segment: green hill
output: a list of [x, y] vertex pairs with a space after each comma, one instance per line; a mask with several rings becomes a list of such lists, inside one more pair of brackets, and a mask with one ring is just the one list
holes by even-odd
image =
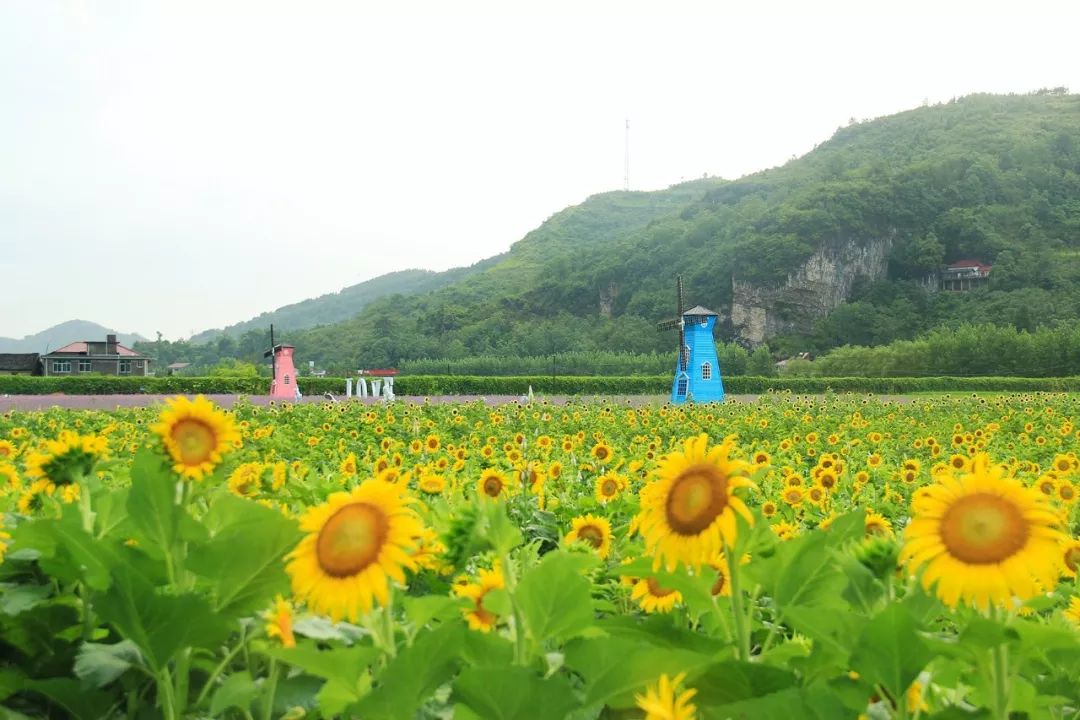
[[[655, 192], [613, 192], [595, 196], [556, 214], [497, 259], [432, 291], [371, 301], [362, 316], [289, 334], [300, 358], [343, 369], [392, 365], [407, 359], [483, 355], [533, 355], [602, 349], [646, 352], [671, 350], [672, 339], [653, 330], [656, 322], [674, 314], [674, 275], [683, 274], [687, 300], [722, 313], [721, 338], [752, 344], [764, 340], [780, 351], [823, 350], [850, 343], [878, 344], [914, 336], [931, 328], [965, 321], [1005, 323], [1030, 328], [1080, 316], [1080, 97], [1057, 90], [1025, 95], [976, 95], [842, 128], [811, 152], [782, 166], [730, 182], [706, 179]], [[989, 284], [969, 293], [936, 292], [935, 274], [945, 262], [970, 258], [994, 265]]]
[[[281, 307], [273, 311], [262, 313], [255, 318], [219, 329], [206, 330], [192, 337], [191, 343], [206, 343], [217, 339], [224, 335], [237, 339], [249, 331], [263, 332], [272, 323], [281, 331], [298, 330], [342, 321], [356, 315], [367, 305], [378, 298], [399, 295], [407, 295], [431, 291], [459, 280], [478, 268], [474, 266], [467, 268], [458, 268], [441, 273], [419, 269], [411, 269], [389, 273], [355, 285], [347, 287], [338, 292], [324, 295]], [[483, 262], [488, 264], [498, 259], [494, 258]]]
[[45, 353], [73, 342], [87, 340], [104, 340], [107, 334], [117, 334], [119, 343], [130, 346], [138, 342], [146, 342], [145, 338], [137, 334], [124, 334], [89, 321], [79, 320], [70, 320], [21, 339], [9, 338], [0, 338], [0, 353]]

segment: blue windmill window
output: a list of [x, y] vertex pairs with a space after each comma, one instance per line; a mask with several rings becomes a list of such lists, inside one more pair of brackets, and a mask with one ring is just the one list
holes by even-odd
[[687, 394], [688, 386], [688, 378], [684, 377], [680, 377], [677, 383], [676, 392], [676, 396], [684, 396]]
[[701, 367], [701, 376], [703, 380], [710, 380], [712, 375], [712, 368], [710, 362], [704, 362]]

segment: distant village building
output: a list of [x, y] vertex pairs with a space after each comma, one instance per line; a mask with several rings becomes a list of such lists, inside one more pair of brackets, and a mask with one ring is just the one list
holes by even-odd
[[43, 370], [46, 376], [87, 374], [124, 375], [144, 376], [149, 374], [151, 358], [118, 343], [115, 334], [109, 334], [104, 341], [86, 341], [74, 342], [42, 356]]
[[958, 260], [948, 265], [940, 274], [940, 289], [948, 291], [966, 291], [987, 284], [992, 266], [984, 264], [976, 260]]
[[39, 353], [4, 353], [0, 355], [0, 374], [5, 375], [42, 375], [42, 365]]
[[184, 362], [175, 362], [166, 366], [167, 375], [173, 375], [179, 373], [190, 366], [190, 363]]

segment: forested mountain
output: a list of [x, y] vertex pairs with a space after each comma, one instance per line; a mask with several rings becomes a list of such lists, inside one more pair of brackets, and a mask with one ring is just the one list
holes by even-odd
[[[933, 327], [966, 321], [1006, 323], [1029, 328], [1080, 316], [1080, 118], [1080, 97], [1055, 90], [1019, 96], [976, 95], [842, 128], [811, 152], [784, 165], [730, 182], [706, 179], [655, 192], [615, 192], [599, 195], [553, 216], [494, 262], [435, 291], [373, 301], [359, 318], [289, 334], [299, 358], [342, 369], [394, 365], [406, 359], [484, 355], [534, 355], [599, 349], [645, 352], [671, 350], [672, 338], [655, 332], [655, 323], [674, 314], [674, 275], [683, 274], [688, 302], [714, 308], [724, 316], [719, 338], [753, 343], [761, 332], [775, 351], [823, 350], [845, 344], [876, 344], [914, 336]], [[969, 258], [993, 265], [989, 284], [966, 293], [935, 292], [934, 274], [946, 262]]]
[[146, 339], [137, 334], [124, 334], [92, 322], [81, 320], [70, 320], [21, 339], [0, 337], [0, 353], [46, 353], [73, 342], [88, 340], [104, 340], [107, 334], [117, 334], [119, 343], [129, 346]]
[[457, 268], [439, 273], [430, 270], [412, 269], [389, 273], [329, 294], [284, 306], [273, 311], [262, 313], [258, 317], [219, 329], [208, 330], [191, 337], [191, 343], [206, 343], [226, 335], [235, 339], [250, 331], [264, 332], [272, 322], [281, 331], [298, 330], [342, 321], [358, 314], [367, 305], [378, 298], [399, 295], [407, 295], [431, 291], [457, 281], [484, 266], [499, 261], [497, 256], [470, 267]]

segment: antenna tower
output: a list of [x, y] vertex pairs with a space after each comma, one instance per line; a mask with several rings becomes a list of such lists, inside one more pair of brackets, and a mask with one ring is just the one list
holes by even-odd
[[625, 122], [624, 163], [624, 191], [629, 191], [629, 133], [630, 127], [628, 117]]

